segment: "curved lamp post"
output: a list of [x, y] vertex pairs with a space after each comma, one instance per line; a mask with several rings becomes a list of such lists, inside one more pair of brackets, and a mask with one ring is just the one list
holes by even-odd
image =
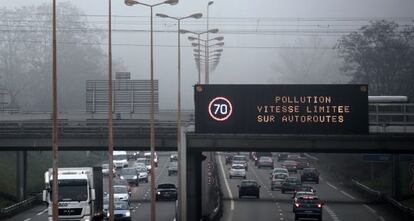
[[125, 4], [129, 6], [138, 5], [142, 5], [150, 8], [150, 80], [151, 84], [150, 89], [150, 137], [151, 159], [151, 212], [150, 216], [152, 221], [156, 221], [155, 200], [155, 166], [154, 162], [155, 142], [154, 116], [154, 64], [153, 59], [154, 61], [153, 54], [153, 7], [165, 4], [174, 5], [178, 3], [178, 0], [168, 0], [155, 4], [151, 4], [153, 5], [143, 3], [133, 0], [125, 0]]

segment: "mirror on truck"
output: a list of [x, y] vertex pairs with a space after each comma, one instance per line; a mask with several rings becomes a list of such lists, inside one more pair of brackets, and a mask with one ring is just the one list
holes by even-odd
[[91, 189], [90, 192], [91, 190], [91, 200], [94, 201], [96, 199], [95, 194], [95, 189]]
[[42, 195], [42, 199], [45, 204], [48, 205], [48, 191], [47, 190], [43, 190]]

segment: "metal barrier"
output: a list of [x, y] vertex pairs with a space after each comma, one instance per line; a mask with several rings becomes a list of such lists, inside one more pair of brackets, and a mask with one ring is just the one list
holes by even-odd
[[34, 196], [10, 206], [5, 208], [1, 208], [0, 211], [0, 219], [2, 219], [10, 217], [16, 214], [33, 206], [33, 205], [38, 204], [42, 202], [42, 193], [39, 193]]

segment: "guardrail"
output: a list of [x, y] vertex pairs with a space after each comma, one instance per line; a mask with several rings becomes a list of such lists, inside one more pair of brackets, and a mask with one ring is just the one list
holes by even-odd
[[34, 196], [10, 206], [5, 208], [1, 208], [0, 211], [0, 219], [4, 219], [12, 216], [16, 214], [33, 206], [33, 205], [41, 203], [42, 193], [39, 193]]
[[399, 211], [402, 216], [403, 219], [408, 221], [413, 220], [414, 220], [414, 209], [405, 206], [387, 194], [382, 193], [379, 191], [374, 190], [364, 185], [353, 179], [351, 181], [352, 185], [356, 190], [373, 199], [376, 201], [384, 201]]

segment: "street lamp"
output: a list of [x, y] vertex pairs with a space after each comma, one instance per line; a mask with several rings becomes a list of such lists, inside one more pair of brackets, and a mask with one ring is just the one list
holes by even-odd
[[[205, 66], [205, 84], [209, 84], [209, 73], [208, 58], [207, 56], [209, 52], [208, 53], [209, 47], [208, 49], [207, 45], [206, 43], [206, 48], [205, 52], [207, 60]], [[207, 5], [207, 25], [206, 30], [209, 30], [209, 7], [215, 2], [213, 1], [209, 1]], [[209, 39], [209, 36], [207, 32], [206, 40], [207, 39]]]
[[177, 75], [178, 79], [177, 100], [177, 141], [178, 163], [178, 193], [179, 191], [178, 199], [180, 215], [180, 220], [184, 221], [188, 219], [186, 219], [186, 204], [185, 195], [183, 190], [186, 185], [186, 179], [183, 175], [182, 164], [185, 162], [182, 162], [181, 133], [180, 135], [181, 125], [181, 66], [180, 33], [180, 24], [182, 20], [190, 18], [199, 19], [202, 17], [202, 13], [196, 13], [188, 16], [182, 17], [174, 17], [159, 13], [155, 15], [162, 18], [168, 18], [176, 20], [178, 24], [177, 35], [178, 33], [178, 42], [177, 46], [178, 50], [178, 70]]
[[143, 3], [133, 0], [125, 0], [125, 5], [132, 6], [136, 4], [142, 5], [150, 8], [150, 85], [151, 83], [150, 90], [150, 137], [151, 159], [151, 221], [156, 221], [155, 204], [155, 166], [154, 162], [155, 142], [154, 114], [154, 81], [153, 48], [153, 7], [158, 6], [163, 4], [167, 4], [174, 5], [178, 3], [178, 0], [168, 0], [155, 4], [151, 4], [153, 5]]
[[[206, 31], [200, 32], [194, 32], [182, 29], [181, 28], [180, 33], [184, 34], [189, 33], [194, 34], [198, 36], [198, 43], [200, 44], [200, 39], [201, 41], [200, 36], [201, 34], [210, 33], [218, 33], [219, 30], [217, 29], [211, 29]], [[199, 68], [198, 69], [198, 84], [202, 83], [201, 82], [201, 71], [200, 64], [198, 64]], [[198, 50], [200, 50], [200, 45], [198, 46]], [[200, 55], [199, 56], [200, 58]]]

